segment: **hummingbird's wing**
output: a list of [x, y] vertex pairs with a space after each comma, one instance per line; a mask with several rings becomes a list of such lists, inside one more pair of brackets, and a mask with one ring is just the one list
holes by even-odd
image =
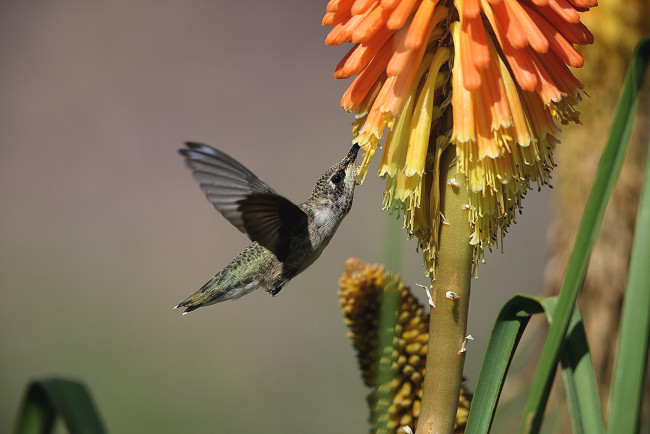
[[215, 208], [238, 229], [247, 234], [250, 238], [271, 251], [281, 260], [285, 259], [289, 251], [289, 244], [292, 235], [299, 231], [307, 231], [307, 214], [295, 204], [276, 193], [273, 189], [240, 163], [224, 153], [207, 145], [189, 142], [186, 148], [179, 151], [185, 158], [185, 163], [192, 171], [192, 175]]

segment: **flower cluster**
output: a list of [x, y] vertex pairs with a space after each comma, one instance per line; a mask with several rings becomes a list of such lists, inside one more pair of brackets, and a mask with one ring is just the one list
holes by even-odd
[[378, 174], [387, 180], [383, 207], [404, 212], [404, 224], [410, 235], [419, 238], [429, 275], [434, 276], [440, 218], [439, 162], [442, 151], [455, 149], [457, 171], [466, 177], [469, 194], [468, 220], [474, 230], [470, 243], [476, 246], [477, 259], [482, 256], [483, 248], [494, 246], [514, 219], [523, 197], [533, 184], [548, 184], [560, 124], [579, 121], [575, 106], [580, 100], [583, 87], [568, 67], [581, 67], [583, 60], [573, 45], [593, 43], [593, 36], [580, 20], [580, 13], [596, 5], [598, 0], [410, 0], [330, 0], [322, 24], [334, 26], [326, 38], [326, 44], [336, 45], [351, 41], [355, 45], [335, 68], [335, 79], [356, 76], [341, 99], [341, 106], [355, 114], [354, 141], [366, 150], [360, 172], [363, 178], [385, 132], [386, 136]]
[[[415, 427], [419, 414], [427, 351], [429, 314], [424, 312], [424, 308], [398, 278], [385, 272], [383, 267], [364, 263], [355, 258], [349, 258], [345, 263], [340, 285], [339, 295], [345, 323], [349, 329], [348, 335], [352, 340], [365, 384], [373, 390], [367, 398], [371, 408], [372, 433], [393, 433], [403, 426]], [[398, 308], [392, 312], [395, 316], [395, 325], [390, 328], [391, 336], [389, 348], [379, 349], [380, 310], [382, 301], [391, 296], [395, 298]], [[457, 414], [456, 432], [463, 432], [472, 396], [463, 388], [461, 392]], [[379, 366], [387, 367], [392, 377], [383, 381], [378, 377]]]

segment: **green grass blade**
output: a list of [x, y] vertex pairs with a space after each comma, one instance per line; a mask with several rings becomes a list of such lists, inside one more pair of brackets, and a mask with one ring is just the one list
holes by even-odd
[[535, 433], [539, 431], [543, 414], [550, 390], [561, 347], [569, 325], [570, 317], [585, 275], [591, 251], [609, 199], [622, 165], [627, 148], [635, 115], [636, 101], [640, 86], [642, 73], [647, 64], [647, 39], [638, 46], [625, 79], [622, 92], [616, 107], [615, 116], [606, 145], [602, 154], [592, 189], [588, 198], [558, 299], [558, 305], [541, 353], [539, 365], [535, 373], [520, 430], [524, 433]]
[[[582, 318], [577, 308], [573, 313], [560, 355], [560, 359], [562, 367], [562, 376], [564, 381], [570, 415], [574, 434], [601, 434], [605, 432], [594, 371]], [[542, 300], [549, 322], [552, 323], [558, 297], [552, 297]]]
[[[650, 325], [650, 178], [650, 153], [648, 153], [645, 176], [637, 218], [635, 234], [631, 255], [627, 286], [623, 306], [618, 348], [613, 376], [610, 400], [610, 414], [608, 424], [608, 433], [634, 433], [638, 432], [639, 415], [643, 390], [645, 368], [647, 363]], [[650, 59], [650, 40], [646, 40], [634, 53], [641, 58], [637, 63], [640, 76], [642, 68], [640, 64], [647, 65]]]
[[542, 312], [542, 307], [537, 298], [528, 296], [518, 295], [510, 299], [502, 308], [496, 320], [481, 368], [466, 427], [466, 434], [487, 433], [491, 426], [498, 401], [509, 366], [520, 338], [530, 318], [533, 314]]
[[15, 434], [39, 434], [51, 432], [56, 415], [61, 416], [70, 433], [75, 434], [104, 434], [106, 431], [88, 390], [83, 383], [73, 380], [54, 378], [47, 378], [33, 381], [29, 386], [14, 430]]

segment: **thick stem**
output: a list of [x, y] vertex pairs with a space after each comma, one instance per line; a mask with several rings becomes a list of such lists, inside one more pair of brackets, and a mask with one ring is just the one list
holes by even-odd
[[467, 211], [464, 206], [469, 203], [465, 177], [457, 173], [453, 160], [456, 150], [450, 146], [443, 155], [440, 166], [441, 210], [448, 224], [442, 224], [440, 236], [439, 254], [436, 271], [436, 279], [432, 282], [433, 296], [435, 307], [431, 309], [428, 346], [421, 409], [417, 426], [417, 434], [452, 434], [454, 426], [465, 357], [464, 347], [469, 304], [473, 251], [473, 247], [469, 244], [470, 230]]

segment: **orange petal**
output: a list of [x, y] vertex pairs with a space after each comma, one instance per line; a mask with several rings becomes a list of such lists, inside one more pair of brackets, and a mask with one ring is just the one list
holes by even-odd
[[548, 42], [536, 25], [534, 21], [526, 12], [518, 1], [514, 0], [503, 0], [506, 4], [508, 12], [512, 19], [518, 21], [523, 26], [528, 43], [536, 52], [543, 53], [548, 51]]
[[402, 0], [399, 4], [393, 11], [387, 23], [387, 27], [390, 29], [395, 30], [402, 28], [408, 19], [411, 15], [414, 9], [419, 3], [422, 0]]
[[521, 146], [528, 146], [531, 140], [526, 119], [526, 115], [520, 98], [519, 93], [514, 81], [510, 75], [510, 73], [505, 64], [501, 59], [498, 59], [498, 66], [504, 85], [506, 96], [512, 117], [512, 124], [517, 136], [512, 138]]
[[355, 0], [330, 0], [327, 5], [326, 11], [328, 12], [345, 11], [349, 12], [351, 7]]
[[325, 42], [326, 45], [339, 45], [349, 41], [352, 33], [358, 23], [363, 17], [362, 15], [354, 15], [345, 21], [335, 26], [326, 37]]
[[348, 51], [335, 68], [334, 73], [334, 79], [342, 79], [347, 78], [354, 74], [346, 75], [343, 71], [345, 66], [349, 61], [350, 58], [357, 49], [359, 48], [360, 44], [356, 44], [352, 49]]
[[479, 0], [464, 0], [462, 4], [462, 18], [475, 18], [479, 17], [480, 11]]
[[485, 87], [488, 93], [484, 94], [490, 108], [492, 121], [491, 128], [495, 130], [502, 127], [506, 127], [510, 126], [512, 117], [509, 106], [502, 73], [498, 68], [499, 56], [493, 44], [490, 43], [489, 51], [490, 57], [490, 61], [486, 68], [482, 71], [482, 80], [485, 80]]
[[415, 14], [407, 32], [405, 42], [405, 46], [410, 49], [418, 49], [428, 37], [431, 30], [430, 25], [432, 21], [433, 15], [437, 0], [422, 0], [422, 1]]
[[550, 6], [545, 6], [547, 7], [539, 8], [540, 14], [546, 18], [553, 26], [557, 28], [568, 41], [573, 44], [592, 44], [594, 40], [593, 34], [588, 29], [585, 25], [580, 22], [576, 23], [570, 23], [566, 21], [555, 12]]
[[527, 40], [524, 29], [519, 21], [513, 19], [508, 12], [505, 0], [491, 6], [493, 7], [482, 8], [487, 17], [491, 10], [494, 13], [491, 25], [494, 29], [496, 21], [503, 30], [502, 35], [503, 38], [508, 40], [513, 47], [520, 49], [525, 47], [527, 43]]
[[480, 91], [476, 91], [471, 93], [475, 101], [474, 112], [476, 123], [476, 132], [478, 148], [478, 160], [482, 159], [488, 156], [493, 158], [499, 156], [499, 151], [494, 140], [488, 116], [489, 111], [484, 109], [487, 103], [484, 99], [482, 94]]
[[449, 27], [453, 38], [454, 54], [454, 64], [452, 70], [452, 96], [453, 124], [452, 141], [463, 143], [470, 141], [476, 140], [474, 129], [474, 113], [471, 93], [463, 85], [463, 77], [462, 58], [465, 54], [460, 48], [459, 24], [456, 22]]
[[390, 43], [383, 46], [376, 56], [372, 59], [368, 65], [355, 79], [348, 88], [342, 97], [341, 104], [346, 110], [351, 111], [355, 110], [363, 101], [367, 94], [372, 88], [373, 84], [377, 81], [384, 71], [392, 53]]
[[335, 13], [333, 12], [327, 12], [323, 17], [321, 23], [322, 26], [331, 25], [333, 24], [334, 20]]
[[[471, 92], [466, 89], [462, 85], [462, 78], [458, 73], [457, 86], [454, 79], [454, 88], [452, 96], [453, 120], [453, 130], [452, 141], [463, 143], [476, 140], [474, 128], [474, 113]], [[461, 70], [455, 64], [454, 70]]]
[[[384, 113], [395, 114], [399, 114], [403, 107], [407, 95], [414, 91], [410, 89], [416, 76], [424, 74], [424, 71], [419, 70], [428, 68], [429, 64], [425, 62], [423, 64], [423, 58], [427, 47], [424, 44], [419, 50], [410, 50], [413, 55], [409, 56], [407, 63], [403, 64], [404, 68], [399, 74], [395, 75], [395, 81], [391, 92], [387, 97], [386, 102], [380, 107]], [[430, 52], [427, 56], [434, 56]], [[395, 55], [393, 55], [392, 62]], [[388, 74], [388, 66], [387, 71]]]
[[481, 77], [478, 69], [474, 63], [472, 57], [471, 43], [470, 42], [469, 35], [463, 31], [463, 25], [461, 25], [459, 37], [461, 56], [460, 55], [462, 70], [463, 86], [468, 90], [475, 90], [479, 88], [481, 84]]
[[339, 12], [329, 12], [324, 15], [321, 23], [323, 26], [332, 25], [336, 25], [348, 19], [352, 15], [347, 11], [343, 11]]
[[569, 2], [577, 8], [581, 8], [586, 9], [597, 6], [599, 1], [595, 0], [569, 0]]
[[387, 28], [383, 27], [366, 43], [356, 45], [341, 61], [336, 67], [334, 76], [338, 79], [349, 77], [362, 71], [368, 64], [371, 60], [385, 44], [389, 44], [392, 48], [392, 41], [387, 42], [392, 33]]
[[497, 19], [496, 11], [502, 7], [498, 5], [494, 8], [489, 7], [486, 0], [482, 0], [483, 11], [491, 26], [494, 31], [496, 37], [517, 82], [523, 90], [534, 91], [537, 86], [537, 73], [533, 64], [524, 51], [518, 49], [512, 44], [512, 40], [506, 37], [507, 32], [504, 28], [505, 23]]
[[408, 65], [411, 64], [413, 58], [418, 50], [408, 49], [405, 45], [405, 39], [408, 29], [405, 27], [399, 30], [395, 33], [394, 44], [394, 53], [387, 67], [386, 72], [388, 76], [396, 76], [407, 70]]
[[383, 8], [388, 9], [392, 9], [396, 7], [400, 2], [400, 0], [381, 0], [381, 4]]
[[466, 36], [469, 40], [469, 44], [470, 50], [469, 54], [474, 64], [477, 69], [482, 69], [486, 67], [490, 59], [490, 55], [488, 49], [485, 30], [483, 26], [482, 18], [478, 15], [476, 18], [470, 19], [465, 19], [461, 18], [461, 35], [466, 32]]
[[351, 8], [351, 13], [354, 15], [358, 15], [366, 13], [370, 8], [375, 6], [376, 2], [376, 0], [355, 0]]
[[359, 24], [352, 34], [351, 42], [366, 42], [372, 38], [378, 30], [384, 26], [390, 15], [390, 11], [386, 10], [380, 5], [372, 9]]
[[556, 28], [549, 23], [540, 15], [530, 8], [527, 8], [524, 4], [524, 7], [530, 15], [530, 16], [534, 18], [540, 30], [549, 42], [550, 48], [567, 64], [573, 67], [579, 68], [583, 66], [583, 58], [575, 49], [562, 35]]
[[376, 139], [380, 139], [385, 126], [385, 118], [380, 108], [383, 102], [387, 100], [392, 92], [394, 86], [395, 78], [393, 77], [389, 77], [382, 86], [371, 108], [368, 113], [366, 120], [361, 128], [357, 137], [357, 143], [361, 144], [370, 141], [370, 136], [374, 136]]
[[548, 72], [545, 65], [537, 55], [531, 49], [527, 49], [529, 57], [537, 70], [538, 83], [537, 85], [536, 92], [545, 104], [548, 105], [552, 102], [559, 102], [562, 97], [561, 93]]
[[354, 108], [355, 117], [358, 119], [362, 118], [368, 114], [374, 103], [376, 99], [386, 80], [385, 75], [382, 75], [372, 86], [370, 90], [366, 94], [365, 98], [363, 100], [358, 106]]
[[578, 11], [573, 8], [573, 6], [564, 0], [551, 0], [547, 3], [553, 11], [565, 21], [569, 23], [576, 23], [580, 22], [580, 17]]
[[518, 50], [511, 47], [505, 48], [506, 46], [504, 46], [504, 54], [508, 63], [512, 69], [515, 78], [520, 87], [524, 90], [532, 91], [537, 88], [538, 80], [536, 70], [532, 61], [528, 58], [527, 53], [523, 50]]
[[577, 96], [577, 89], [584, 89], [584, 85], [574, 76], [560, 56], [550, 50], [550, 52], [540, 55], [541, 59], [553, 81], [562, 92], [572, 96], [573, 97]]

